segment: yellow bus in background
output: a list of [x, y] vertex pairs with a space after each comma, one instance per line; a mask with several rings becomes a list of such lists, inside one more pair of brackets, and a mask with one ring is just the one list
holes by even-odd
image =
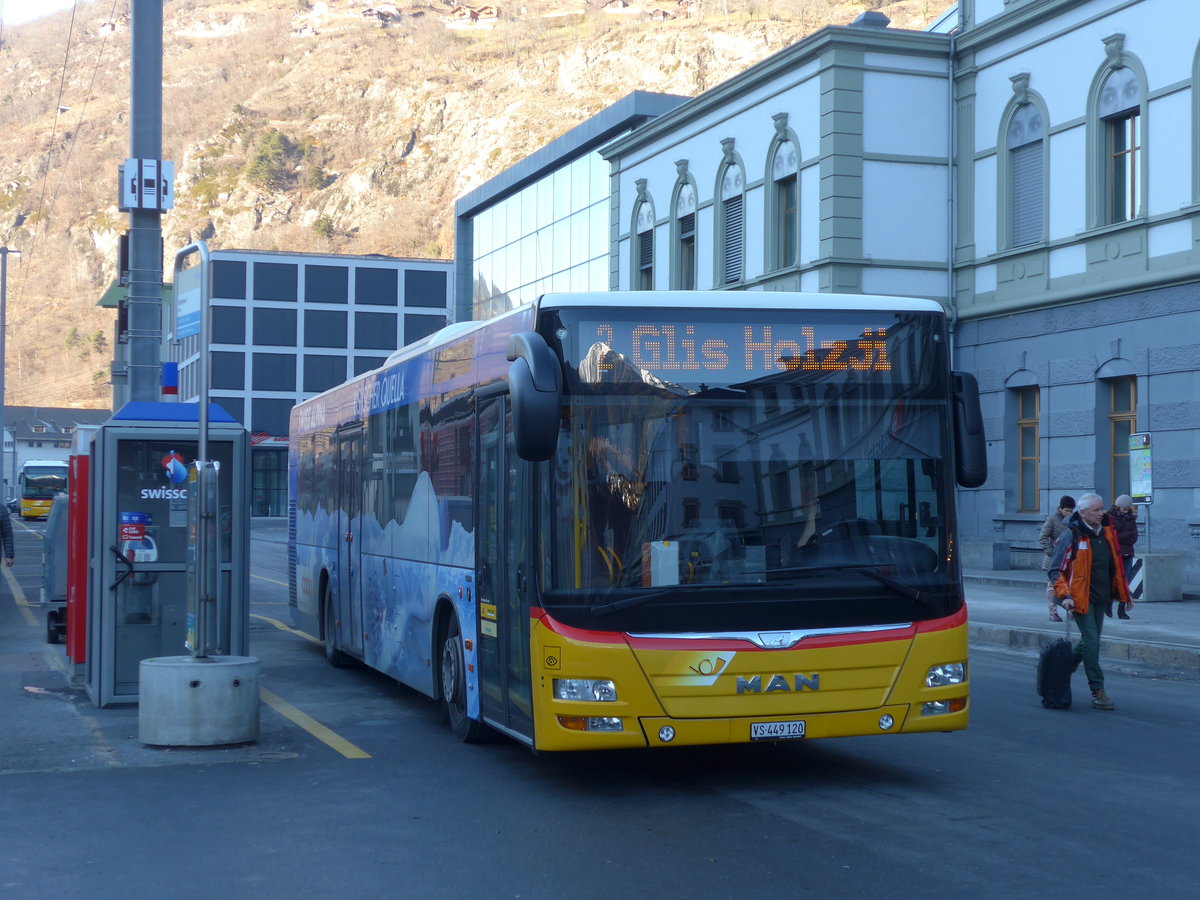
[[61, 460], [28, 460], [21, 465], [18, 480], [22, 519], [48, 518], [55, 494], [67, 491], [68, 479], [68, 462]]

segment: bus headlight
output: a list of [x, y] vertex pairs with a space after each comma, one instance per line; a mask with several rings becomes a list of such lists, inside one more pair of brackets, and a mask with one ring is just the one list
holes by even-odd
[[623, 720], [618, 717], [601, 717], [563, 716], [559, 715], [558, 722], [564, 728], [574, 731], [599, 732], [623, 732]]
[[962, 662], [937, 665], [930, 667], [925, 678], [925, 686], [930, 687], [939, 687], [963, 683], [966, 679], [966, 664]]
[[613, 702], [617, 700], [617, 694], [614, 681], [605, 679], [553, 679], [553, 692], [556, 700]]
[[949, 700], [945, 700], [933, 701], [922, 703], [920, 711], [920, 716], [939, 715], [960, 712], [966, 708], [967, 698], [954, 698]]

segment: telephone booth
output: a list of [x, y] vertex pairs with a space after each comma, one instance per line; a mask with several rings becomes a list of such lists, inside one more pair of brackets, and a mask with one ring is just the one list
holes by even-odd
[[[198, 404], [130, 402], [100, 427], [93, 441], [89, 461], [89, 567], [86, 612], [85, 684], [93, 702], [100, 706], [138, 703], [139, 664], [143, 659], [184, 654], [188, 633], [189, 560], [194, 563], [195, 527], [189, 514], [188, 468], [197, 457], [199, 442]], [[249, 594], [248, 585], [250, 446], [247, 431], [219, 407], [210, 404], [208, 416], [207, 456], [218, 465], [216, 529], [218, 588], [209, 645], [216, 652], [240, 656], [247, 653]]]

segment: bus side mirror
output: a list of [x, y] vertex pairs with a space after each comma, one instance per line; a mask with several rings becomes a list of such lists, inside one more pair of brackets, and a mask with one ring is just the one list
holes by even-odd
[[518, 455], [523, 459], [531, 461], [543, 461], [549, 459], [556, 449], [563, 392], [561, 364], [542, 336], [534, 332], [519, 332], [510, 335], [507, 358], [510, 362], [508, 379], [513, 422], [514, 441]]
[[968, 489], [982, 486], [987, 478], [986, 446], [977, 380], [972, 374], [957, 371], [952, 373], [953, 395], [953, 417], [956, 451], [956, 478], [959, 485]]

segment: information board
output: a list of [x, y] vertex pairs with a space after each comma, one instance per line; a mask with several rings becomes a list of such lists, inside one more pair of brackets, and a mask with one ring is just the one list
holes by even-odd
[[1130, 496], [1135, 504], [1152, 504], [1152, 453], [1151, 432], [1130, 434], [1128, 441], [1128, 453], [1130, 484]]
[[202, 264], [186, 269], [178, 269], [175, 274], [175, 308], [176, 312], [175, 331], [175, 339], [180, 340], [200, 333], [202, 298]]

